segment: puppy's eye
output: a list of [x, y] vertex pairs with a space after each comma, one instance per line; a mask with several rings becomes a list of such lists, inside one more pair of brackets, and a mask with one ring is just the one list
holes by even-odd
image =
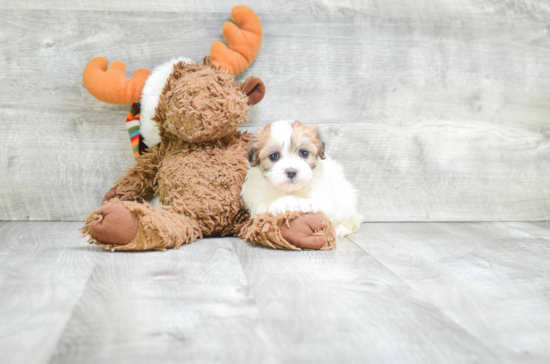
[[309, 152], [305, 150], [300, 150], [299, 153], [300, 157], [305, 158], [303, 159], [308, 158], [309, 154]]
[[269, 158], [270, 160], [274, 162], [278, 160], [280, 156], [279, 153], [274, 153], [270, 155]]

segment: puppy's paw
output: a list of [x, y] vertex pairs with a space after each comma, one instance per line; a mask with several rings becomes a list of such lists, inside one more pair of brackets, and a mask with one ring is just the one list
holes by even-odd
[[282, 214], [286, 212], [299, 211], [306, 213], [314, 212], [314, 208], [310, 200], [294, 196], [288, 195], [290, 196], [285, 196], [278, 199], [272, 203], [268, 211], [268, 212], [274, 216], [278, 214]]
[[337, 237], [344, 237], [353, 233], [353, 231], [349, 230], [349, 229], [342, 225], [339, 225], [335, 227], [335, 229]]

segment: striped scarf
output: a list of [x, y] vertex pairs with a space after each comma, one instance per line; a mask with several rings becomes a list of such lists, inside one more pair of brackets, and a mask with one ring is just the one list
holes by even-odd
[[143, 142], [140, 131], [140, 103], [133, 103], [131, 109], [126, 120], [126, 125], [131, 143], [134, 156], [136, 158], [144, 152], [148, 148]]

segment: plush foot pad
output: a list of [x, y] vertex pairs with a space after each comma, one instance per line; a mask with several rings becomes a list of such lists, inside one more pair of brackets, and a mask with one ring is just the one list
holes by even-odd
[[139, 227], [138, 217], [134, 213], [130, 211], [120, 202], [114, 202], [103, 205], [93, 214], [89, 229], [90, 235], [95, 239], [105, 244], [122, 245], [129, 244], [137, 235]]
[[300, 216], [291, 221], [287, 224], [281, 224], [281, 233], [284, 239], [295, 246], [302, 249], [313, 249], [317, 250], [323, 248], [326, 243], [325, 235], [315, 235], [316, 232], [322, 230], [324, 225], [324, 217], [320, 214], [313, 214], [309, 213]]
[[257, 215], [239, 227], [240, 232], [239, 237], [250, 242], [267, 246], [276, 249], [283, 249], [294, 250], [309, 249], [322, 250], [331, 249], [336, 247], [336, 234], [333, 226], [326, 216], [322, 213], [285, 212], [287, 213], [275, 215], [266, 214]]

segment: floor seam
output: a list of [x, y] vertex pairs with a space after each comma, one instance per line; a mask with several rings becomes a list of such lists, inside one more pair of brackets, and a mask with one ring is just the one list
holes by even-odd
[[51, 364], [54, 359], [56, 353], [58, 348], [61, 341], [65, 335], [68, 326], [80, 301], [81, 301], [83, 295], [89, 285], [91, 278], [93, 274], [96, 270], [98, 265], [98, 260], [94, 257], [94, 265], [90, 272], [82, 289], [78, 295], [78, 297], [75, 301], [70, 314], [67, 319], [53, 349], [48, 361], [48, 364]]
[[[469, 330], [449, 316], [441, 307], [431, 300], [427, 301], [432, 304], [443, 316], [453, 323], [459, 327], [473, 339], [490, 352], [493, 353], [496, 358], [502, 360], [503, 358], [476, 335], [475, 335]], [[375, 257], [354, 241], [348, 236], [344, 237], [352, 242], [356, 246], [359, 248], [386, 269], [394, 276], [400, 281], [408, 287], [415, 292], [421, 297], [425, 297], [425, 295], [407, 282], [402, 279], [399, 275]]]
[[[238, 262], [241, 268], [241, 271], [246, 281], [247, 287], [247, 298], [252, 299], [257, 310], [258, 314], [258, 318], [257, 322], [261, 331], [262, 339], [264, 339], [269, 351], [273, 354], [274, 352], [269, 344], [272, 343], [272, 339], [268, 335], [270, 331], [268, 326], [263, 321], [262, 311], [258, 302], [255, 295], [251, 292], [251, 288], [250, 283], [248, 276], [245, 272], [243, 262], [238, 252], [237, 244], [250, 244], [250, 243], [237, 237], [227, 237], [231, 240], [231, 245], [236, 256]], [[273, 362], [278, 363], [281, 361], [273, 357], [270, 358], [275, 361]]]

